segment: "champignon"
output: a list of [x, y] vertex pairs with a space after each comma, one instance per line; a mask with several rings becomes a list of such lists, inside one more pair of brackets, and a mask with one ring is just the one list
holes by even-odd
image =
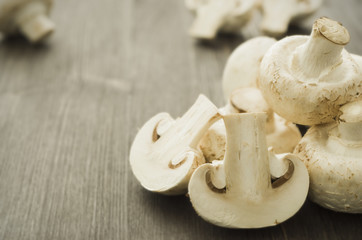
[[267, 51], [276, 41], [275, 39], [267, 37], [257, 37], [247, 41], [243, 43], [238, 47], [234, 50], [228, 59], [224, 70], [222, 83], [224, 96], [225, 100], [228, 101], [232, 92], [238, 88], [245, 87], [257, 87], [257, 79], [259, 78], [260, 64], [264, 55]]
[[50, 10], [53, 4], [53, 0], [1, 0], [0, 5], [0, 30], [3, 34], [8, 35], [16, 33], [19, 31], [27, 37], [29, 41], [34, 42], [38, 42], [44, 39], [51, 34], [54, 30], [54, 23], [48, 18]]
[[340, 109], [341, 113], [338, 123], [333, 123], [322, 125], [312, 126], [296, 147], [295, 152], [304, 162], [308, 169], [310, 177], [310, 189], [309, 196], [311, 200], [326, 208], [336, 211], [351, 213], [362, 213], [362, 101], [356, 101], [345, 105]]
[[362, 56], [354, 54], [351, 54], [354, 60], [356, 61], [360, 68], [361, 73], [362, 71]]
[[186, 5], [191, 11], [195, 13], [196, 17], [190, 29], [190, 35], [195, 38], [204, 39], [214, 39], [219, 31], [228, 32], [234, 33], [240, 31], [240, 28], [246, 24], [251, 17], [256, 1], [254, 0], [186, 0]]
[[[214, 122], [220, 118], [218, 110], [214, 104], [201, 94], [194, 104], [181, 118], [174, 120], [166, 113], [160, 113], [150, 119], [140, 130], [135, 138], [130, 151], [130, 162], [132, 170], [134, 174], [143, 187], [150, 191], [171, 195], [182, 194], [187, 192], [187, 185], [192, 172], [201, 164], [205, 161], [201, 151], [197, 149], [198, 143], [207, 130]], [[159, 131], [158, 128], [159, 123], [161, 127]]]
[[[273, 148], [274, 153], [281, 153], [292, 152], [300, 140], [301, 138], [301, 134], [296, 125], [291, 122], [287, 121], [276, 114], [272, 110], [265, 101], [260, 91], [255, 88], [239, 88], [232, 93], [228, 104], [224, 108], [219, 110], [222, 114], [249, 112], [247, 113], [256, 112], [263, 112], [267, 113], [267, 122], [266, 126], [267, 140], [267, 145]], [[221, 119], [212, 125], [200, 142], [200, 149], [202, 150], [207, 162], [210, 162], [214, 160], [221, 160], [224, 158], [226, 141], [226, 129], [223, 121]]]
[[361, 98], [362, 84], [361, 72], [357, 64], [346, 50], [344, 50], [344, 46], [349, 42], [350, 38], [348, 31], [340, 23], [324, 17], [315, 21], [312, 32], [310, 37], [306, 36], [293, 36], [285, 38], [274, 44], [265, 55], [262, 61], [260, 69], [259, 87], [261, 90], [265, 99], [275, 112], [282, 117], [297, 124], [310, 125], [332, 122], [338, 114], [339, 107], [348, 102]]
[[[302, 206], [307, 196], [309, 181], [307, 169], [297, 157], [291, 154], [285, 155], [282, 161], [288, 165], [287, 173], [272, 183], [269, 162], [269, 154], [267, 149], [265, 125], [267, 117], [265, 113], [226, 114], [224, 118], [227, 134], [227, 150], [224, 161], [214, 164], [202, 164], [193, 174], [189, 183], [189, 195], [193, 206], [200, 216], [207, 221], [219, 226], [231, 228], [257, 228], [275, 225], [284, 221], [294, 215]], [[277, 164], [278, 160], [272, 163]]]
[[279, 37], [287, 32], [290, 23], [299, 21], [309, 16], [315, 12], [321, 5], [323, 1], [321, 0], [262, 0], [261, 7], [263, 13], [263, 17], [261, 25], [261, 30], [269, 36]]

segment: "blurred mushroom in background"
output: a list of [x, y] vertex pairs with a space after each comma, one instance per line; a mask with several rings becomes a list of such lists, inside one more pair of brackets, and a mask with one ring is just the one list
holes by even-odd
[[12, 35], [20, 33], [24, 35], [29, 41], [33, 43], [37, 43], [42, 41], [46, 39], [54, 30], [55, 26], [53, 22], [49, 19], [49, 14], [51, 10], [53, 4], [53, 0], [0, 0], [0, 31], [4, 37], [5, 36]]

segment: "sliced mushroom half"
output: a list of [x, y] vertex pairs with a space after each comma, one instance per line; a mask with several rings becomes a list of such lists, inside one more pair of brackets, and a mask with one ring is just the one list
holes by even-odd
[[207, 130], [214, 122], [220, 118], [217, 107], [209, 100], [201, 94], [194, 104], [181, 118], [174, 120], [166, 113], [162, 113], [158, 114], [149, 120], [140, 130], [135, 138], [130, 151], [130, 163], [134, 174], [143, 187], [150, 191], [171, 195], [182, 194], [187, 192], [187, 187], [191, 174], [200, 164], [204, 163], [204, 158], [202, 152], [197, 149], [198, 143]]
[[[189, 185], [189, 194], [193, 206], [200, 216], [207, 221], [219, 226], [231, 228], [257, 228], [275, 225], [284, 221], [294, 215], [302, 206], [306, 198], [308, 191], [309, 179], [307, 169], [297, 156], [290, 154], [284, 155], [283, 162], [287, 162], [288, 168], [287, 172], [276, 181], [272, 182], [270, 173], [269, 158], [266, 142], [266, 133], [265, 129], [266, 119], [266, 113], [245, 113], [243, 114], [232, 114], [224, 116], [225, 125], [227, 130], [227, 149], [224, 161], [212, 164], [204, 164], [197, 169], [192, 176]], [[279, 161], [272, 161], [272, 165], [280, 163]]]

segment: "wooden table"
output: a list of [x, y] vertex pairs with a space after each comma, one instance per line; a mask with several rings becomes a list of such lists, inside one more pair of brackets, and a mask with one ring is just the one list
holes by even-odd
[[[52, 15], [57, 27], [56, 33], [46, 45], [32, 46], [20, 37], [0, 42], [0, 239], [158, 239], [362, 239], [362, 216], [345, 214], [329, 211], [307, 201], [302, 209], [291, 219], [275, 227], [253, 230], [232, 230], [220, 228], [207, 223], [197, 216], [186, 196], [168, 197], [155, 194], [143, 190], [132, 174], [128, 160], [130, 146], [138, 128], [155, 113], [165, 111], [180, 117], [200, 94], [204, 93], [219, 106], [223, 105], [221, 86], [221, 76], [226, 60], [234, 48], [243, 41], [242, 37], [221, 36], [214, 43], [197, 43], [186, 34], [192, 20], [191, 14], [185, 9], [183, 0], [85, 0], [79, 1], [64, 0], [57, 1]], [[341, 22], [349, 29], [352, 39], [347, 48], [351, 53], [362, 54], [362, 0], [325, 0], [325, 5], [314, 17], [304, 23], [301, 28], [292, 28], [290, 33], [308, 34], [314, 18], [320, 16], [328, 16]]]

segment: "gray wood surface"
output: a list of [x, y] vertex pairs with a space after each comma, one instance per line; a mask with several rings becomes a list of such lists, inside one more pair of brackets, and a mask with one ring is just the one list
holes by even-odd
[[[185, 9], [183, 0], [58, 0], [52, 15], [58, 30], [46, 45], [32, 46], [19, 37], [0, 42], [0, 239], [227, 239], [362, 239], [362, 216], [331, 212], [307, 201], [304, 206], [293, 218], [275, 227], [255, 230], [233, 230], [216, 227], [205, 222], [195, 213], [187, 197], [165, 197], [143, 190], [132, 174], [128, 161], [129, 149], [139, 127], [155, 113], [166, 111], [177, 117], [183, 114], [200, 93], [204, 93], [219, 106], [223, 105], [220, 79], [227, 58], [233, 49], [243, 41], [242, 37], [222, 36], [213, 43], [198, 43], [188, 37], [187, 30], [192, 20], [191, 14]], [[325, 0], [325, 5], [314, 17], [327, 16], [340, 21], [349, 29], [352, 40], [346, 49], [357, 54], [362, 54], [362, 0]], [[291, 28], [290, 34], [308, 34], [313, 18], [298, 28]]]

